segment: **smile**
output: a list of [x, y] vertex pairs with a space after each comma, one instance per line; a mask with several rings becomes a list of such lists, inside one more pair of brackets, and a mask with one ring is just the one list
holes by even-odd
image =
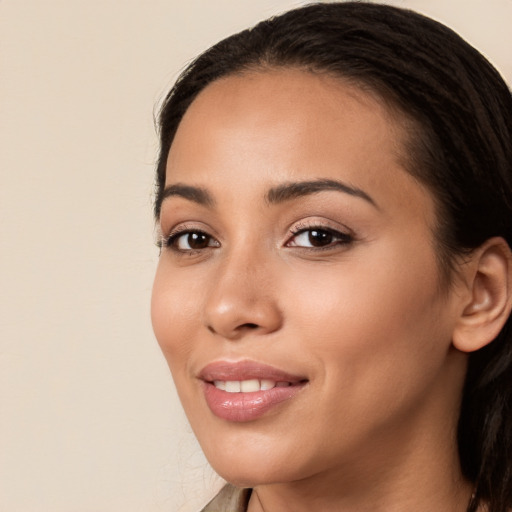
[[242, 392], [244, 393], [270, 390], [276, 387], [288, 387], [292, 385], [292, 383], [284, 381], [277, 382], [272, 380], [266, 379], [259, 380], [257, 379], [248, 379], [250, 380], [236, 381], [227, 381], [215, 380], [213, 383], [216, 388], [231, 393], [238, 393]]
[[275, 409], [281, 404], [293, 398], [309, 383], [307, 378], [292, 375], [276, 368], [251, 361], [244, 361], [235, 363], [223, 361], [209, 364], [199, 373], [199, 378], [202, 382], [204, 396], [209, 409], [217, 417], [230, 422], [244, 422], [253, 421], [267, 414], [270, 410]]

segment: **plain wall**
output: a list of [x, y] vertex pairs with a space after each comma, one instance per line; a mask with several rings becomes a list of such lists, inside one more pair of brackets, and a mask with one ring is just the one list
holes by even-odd
[[[196, 511], [220, 483], [208, 468], [182, 414], [166, 364], [153, 338], [149, 314], [150, 291], [158, 252], [153, 243], [152, 203], [153, 171], [157, 148], [152, 110], [187, 61], [217, 40], [270, 15], [302, 3], [289, 0], [23, 0], [0, 0], [0, 474], [0, 512], [146, 512]], [[512, 80], [512, 0], [403, 0], [389, 3], [417, 9], [450, 25], [489, 57], [511, 84]]]

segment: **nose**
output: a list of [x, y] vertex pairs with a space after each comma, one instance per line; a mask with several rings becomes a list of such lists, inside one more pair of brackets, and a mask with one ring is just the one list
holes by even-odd
[[213, 282], [206, 300], [204, 311], [204, 323], [208, 330], [214, 334], [230, 340], [236, 340], [242, 338], [248, 334], [263, 335], [277, 331], [283, 323], [283, 315], [277, 303], [276, 288], [269, 265], [261, 261], [234, 255], [229, 261], [225, 261], [215, 272], [216, 276]]

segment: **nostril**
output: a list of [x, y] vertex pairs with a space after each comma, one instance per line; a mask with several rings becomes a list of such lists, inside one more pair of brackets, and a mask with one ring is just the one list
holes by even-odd
[[247, 323], [240, 326], [241, 328], [245, 327], [249, 329], [254, 329], [258, 328], [258, 325], [253, 323]]
[[[242, 324], [237, 327], [236, 328], [234, 332], [239, 332], [245, 330], [243, 329], [251, 330], [258, 329], [260, 325], [253, 323], [246, 323]], [[210, 332], [214, 334], [216, 334], [216, 330], [210, 325], [206, 326]]]

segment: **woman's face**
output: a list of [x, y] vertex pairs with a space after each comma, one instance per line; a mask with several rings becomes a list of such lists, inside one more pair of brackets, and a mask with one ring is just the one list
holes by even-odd
[[464, 367], [450, 346], [456, 314], [455, 294], [442, 288], [434, 247], [435, 214], [432, 196], [403, 169], [401, 126], [378, 99], [335, 78], [292, 70], [277, 70], [224, 78], [208, 86], [191, 105], [180, 125], [169, 153], [165, 194], [160, 221], [164, 241], [153, 290], [152, 317], [156, 337], [166, 357], [190, 423], [213, 467], [226, 479], [244, 485], [301, 480], [310, 477], [349, 471], [374, 474], [376, 466], [389, 467], [389, 456], [399, 460], [432, 454], [433, 445], [452, 444]]

